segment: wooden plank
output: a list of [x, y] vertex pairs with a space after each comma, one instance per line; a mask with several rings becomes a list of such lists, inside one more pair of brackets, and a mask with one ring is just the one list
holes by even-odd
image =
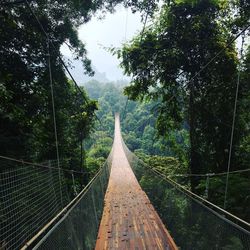
[[120, 130], [119, 116], [116, 116], [115, 125], [115, 136], [113, 148], [113, 155], [111, 171], [108, 187], [105, 197], [105, 203], [104, 210], [99, 230], [95, 250], [112, 249], [139, 249], [137, 250], [146, 249], [178, 249], [154, 208], [150, 202], [147, 196], [140, 186], [129, 164], [122, 146], [122, 140]]

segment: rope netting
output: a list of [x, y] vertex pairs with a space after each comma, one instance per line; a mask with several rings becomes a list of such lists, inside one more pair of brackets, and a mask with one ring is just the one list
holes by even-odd
[[131, 166], [141, 186], [148, 196], [158, 213], [166, 227], [169, 231], [175, 242], [180, 249], [194, 249], [198, 250], [223, 249], [250, 249], [250, 224], [247, 223], [209, 202], [185, 189], [181, 186], [148, 166], [129, 150], [124, 143], [124, 149]]
[[[0, 249], [20, 249], [30, 240], [55, 217], [59, 214], [62, 209], [69, 204], [71, 194], [68, 186], [74, 186], [75, 194], [79, 188], [80, 184], [73, 178], [74, 185], [68, 183], [69, 179], [67, 175], [74, 177], [77, 173], [59, 168], [52, 166], [41, 164], [32, 164], [19, 161], [14, 161], [8, 158], [0, 157], [0, 231]], [[74, 244], [78, 243], [77, 236], [86, 237], [86, 242], [90, 239], [90, 243], [85, 243], [93, 246], [93, 240], [96, 233], [97, 235], [97, 220], [100, 216], [109, 173], [108, 169], [109, 161], [107, 160], [103, 168], [99, 171], [98, 175], [84, 194], [81, 200], [64, 219], [50, 234], [43, 244], [52, 244], [55, 235], [58, 235], [61, 246], [65, 245], [65, 240], [69, 241], [67, 234], [74, 235], [71, 239]], [[52, 249], [63, 249], [63, 247], [59, 247], [56, 240]], [[70, 222], [73, 217], [75, 221], [70, 227]], [[93, 218], [91, 211], [96, 213], [96, 217]], [[77, 227], [83, 224], [82, 231]], [[95, 202], [96, 210], [92, 207]], [[83, 232], [89, 232], [86, 234], [82, 235]], [[62, 233], [60, 228], [64, 228]]]
[[[18, 249], [40, 228], [56, 215], [68, 201], [67, 192], [65, 192], [65, 185], [60, 185], [60, 181], [64, 181], [62, 173], [58, 172], [58, 169], [45, 167], [18, 162], [6, 159], [0, 158], [1, 171], [0, 175], [0, 246], [4, 249]], [[61, 198], [61, 191], [63, 195]]]
[[[65, 210], [66, 211], [57, 223], [52, 226], [49, 230], [46, 229], [42, 230], [44, 235], [33, 247], [33, 249], [93, 249], [95, 245], [96, 239], [104, 205], [104, 198], [108, 183], [110, 172], [112, 156], [112, 151], [102, 167], [91, 181], [78, 195]], [[32, 246], [32, 242], [27, 244]]]

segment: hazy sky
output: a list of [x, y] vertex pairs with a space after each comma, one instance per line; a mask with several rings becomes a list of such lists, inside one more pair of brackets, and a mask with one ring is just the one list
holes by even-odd
[[[90, 22], [86, 24], [81, 26], [79, 30], [79, 38], [85, 43], [88, 52], [88, 56], [91, 60], [93, 65], [96, 67], [99, 72], [105, 72], [108, 79], [115, 81], [115, 80], [124, 79], [122, 71], [119, 67], [119, 62], [116, 57], [113, 56], [102, 47], [110, 47], [111, 45], [117, 47], [121, 47], [121, 45], [126, 39], [129, 40], [137, 33], [141, 31], [142, 27], [141, 18], [139, 13], [134, 14], [133, 15], [129, 9], [127, 10], [120, 5], [113, 14], [107, 14], [103, 20], [99, 20], [98, 17], [93, 17]], [[64, 55], [70, 56], [70, 52], [63, 46], [62, 51]]]
[[[93, 17], [90, 22], [86, 24], [81, 26], [79, 30], [79, 38], [85, 43], [88, 52], [88, 56], [91, 60], [94, 67], [101, 73], [105, 73], [107, 78], [112, 81], [119, 80], [124, 78], [122, 71], [119, 67], [119, 62], [116, 57], [113, 56], [103, 48], [112, 46], [119, 47], [126, 39], [129, 40], [136, 34], [142, 30], [142, 25], [141, 20], [140, 13], [132, 14], [129, 8], [127, 11], [123, 6], [118, 6], [115, 13], [111, 14], [107, 14], [104, 19], [100, 20], [97, 14], [97, 17]], [[62, 48], [62, 53], [70, 58], [70, 51], [64, 45]], [[238, 47], [240, 47], [240, 38], [237, 42]]]

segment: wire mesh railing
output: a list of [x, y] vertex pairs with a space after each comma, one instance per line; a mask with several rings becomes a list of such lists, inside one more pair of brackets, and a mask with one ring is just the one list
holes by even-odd
[[[196, 186], [193, 192], [214, 204], [222, 208], [223, 208], [224, 204], [224, 194], [225, 192], [224, 187], [228, 181], [227, 211], [239, 217], [244, 219], [246, 221], [250, 221], [250, 215], [249, 211], [250, 201], [248, 198], [248, 194], [250, 193], [250, 169], [244, 169], [232, 171], [228, 173], [226, 172], [217, 173], [197, 174], [169, 174], [165, 171], [161, 171], [160, 168], [159, 171], [165, 175], [172, 180], [183, 186], [190, 188], [190, 179], [195, 177], [199, 185]], [[229, 176], [227, 179], [227, 175]], [[241, 192], [238, 191], [241, 190]]]
[[[50, 221], [59, 214], [62, 209], [69, 204], [71, 199], [75, 197], [83, 188], [82, 179], [86, 178], [86, 174], [68, 169], [60, 168], [51, 161], [39, 164], [22, 161], [0, 156], [0, 249], [20, 249], [40, 231]], [[102, 187], [101, 191], [104, 192], [106, 180], [100, 177]]]
[[160, 173], [147, 166], [127, 148], [124, 143], [124, 148], [128, 159], [141, 186], [148, 196], [177, 245], [181, 249], [211, 250], [212, 249], [234, 249], [238, 250], [242, 249], [250, 249], [250, 239], [249, 224], [232, 215], [216, 206], [197, 196], [164, 176]]
[[34, 164], [34, 165], [18, 161], [14, 161], [9, 159], [0, 157], [0, 249], [18, 249], [36, 232], [54, 216], [69, 202], [67, 193], [64, 184], [65, 180], [62, 173], [59, 169], [46, 167], [41, 165]]
[[[33, 249], [93, 249], [95, 245], [96, 239], [104, 205], [104, 198], [109, 179], [111, 164], [112, 153], [111, 153], [103, 166], [92, 180], [71, 203], [60, 218], [57, 223], [52, 226], [44, 235], [33, 247]], [[29, 246], [33, 244], [32, 242], [27, 244]]]

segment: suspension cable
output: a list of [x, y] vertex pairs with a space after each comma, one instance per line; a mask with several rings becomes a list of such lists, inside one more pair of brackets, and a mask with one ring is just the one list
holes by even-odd
[[[183, 84], [184, 85], [180, 86], [181, 88], [181, 89], [185, 91], [185, 89], [192, 80], [193, 80], [213, 62], [226, 48], [234, 42], [243, 34], [250, 28], [250, 24], [249, 24], [244, 28], [234, 37], [232, 37], [226, 45], [226, 46], [222, 48], [219, 52], [216, 53], [214, 57], [209, 60], [204, 66], [201, 66], [201, 68], [188, 82]], [[221, 121], [215, 116], [217, 122], [231, 128], [231, 125], [228, 124]], [[169, 103], [175, 97], [177, 97], [176, 93], [175, 93], [171, 95], [167, 102]], [[178, 78], [184, 74], [186, 72], [182, 72], [178, 74], [176, 78]], [[209, 110], [210, 109], [205, 108], [205, 111], [211, 114], [213, 113]]]
[[[234, 42], [244, 33], [250, 28], [250, 24], [249, 24], [239, 32], [236, 36], [232, 37], [226, 45], [218, 52], [206, 63], [202, 66], [201, 65], [201, 69], [186, 83], [181, 86], [182, 89], [186, 89], [184, 88], [187, 87], [188, 83], [190, 82], [193, 80], [202, 72], [220, 55], [226, 48]], [[172, 100], [175, 96], [176, 98], [176, 94], [174, 94], [169, 98], [168, 102]], [[186, 72], [182, 72], [178, 74], [177, 78], [184, 74]]]
[[141, 39], [140, 39], [142, 42], [142, 37], [143, 37], [147, 22], [149, 13], [148, 10], [147, 10], [144, 22], [142, 31], [141, 32]]
[[126, 39], [124, 39], [126, 43], [127, 41], [127, 33], [128, 19], [128, 8], [126, 8], [126, 12], [125, 23], [125, 29], [124, 38]]
[[[125, 34], [124, 35], [125, 39], [124, 39], [126, 43], [127, 41], [127, 34], [128, 20], [128, 6], [126, 9], [125, 27]], [[122, 117], [122, 119], [123, 121], [126, 115], [126, 111], [128, 100], [128, 96], [126, 102]]]
[[[0, 155], [0, 159], [14, 162], [31, 166], [32, 167], [44, 168], [48, 169], [52, 169], [59, 170], [59, 168], [58, 167], [54, 167], [49, 165], [45, 163], [37, 163], [21, 160], [23, 159], [17, 159], [5, 156]], [[60, 166], [60, 170], [66, 172], [70, 173], [72, 172], [77, 174], [86, 175], [90, 173], [91, 174], [94, 172], [87, 172], [89, 173], [83, 172], [62, 168]]]
[[122, 120], [124, 120], [126, 116], [126, 112], [128, 101], [128, 97], [127, 97], [124, 110], [123, 109]]
[[[55, 50], [55, 45], [53, 43], [49, 38], [49, 36], [45, 30], [43, 26], [39, 20], [37, 16], [31, 7], [29, 2], [27, 1], [29, 0], [25, 0], [26, 5], [31, 13], [35, 19], [39, 26], [39, 27], [45, 36], [47, 40], [49, 40], [50, 43], [53, 47]], [[64, 62], [61, 56], [59, 54], [58, 57], [60, 61], [66, 70], [70, 77], [74, 83], [76, 87], [81, 94], [83, 94], [82, 90], [81, 89], [78, 85], [76, 81], [72, 75], [68, 68]], [[85, 95], [83, 95], [84, 100], [87, 102]]]
[[[73, 82], [76, 88], [81, 94], [81, 96], [86, 104], [88, 104], [89, 103], [84, 93], [79, 86], [67, 66], [63, 60], [59, 53], [57, 56], [58, 56], [59, 60], [63, 66]], [[56, 47], [53, 42], [49, 39], [49, 35], [48, 35], [43, 26], [39, 20], [37, 16], [31, 7], [29, 2], [27, 1], [29, 0], [24, 0], [26, 5], [38, 24], [40, 29], [46, 38], [47, 40], [48, 38], [50, 43], [55, 50], [56, 48]], [[98, 116], [94, 113], [94, 115], [96, 118], [100, 123], [102, 126], [102, 124]]]
[[[209, 177], [218, 176], [227, 175], [228, 172], [221, 172], [219, 173], [214, 173], [198, 174], [170, 174], [167, 176], [176, 177], [188, 177], [193, 176], [200, 177], [204, 177], [211, 176]], [[250, 168], [246, 169], [239, 170], [231, 171], [230, 170], [229, 174], [236, 174], [240, 173], [249, 172], [250, 170]]]
[[55, 108], [54, 93], [53, 82], [51, 66], [51, 60], [50, 49], [50, 45], [49, 38], [47, 38], [47, 49], [48, 55], [47, 53], [48, 59], [48, 63], [49, 77], [51, 92], [52, 110], [53, 117], [54, 131], [55, 140], [56, 148], [56, 152], [57, 162], [58, 168], [60, 165], [58, 142], [57, 125], [56, 121]]
[[60, 164], [58, 142], [57, 125], [56, 121], [55, 106], [54, 95], [53, 82], [51, 66], [51, 62], [50, 47], [50, 42], [48, 36], [47, 39], [47, 51], [48, 63], [49, 77], [51, 92], [52, 110], [53, 119], [54, 131], [55, 140], [56, 150], [57, 164], [58, 170], [58, 174], [60, 190], [60, 193], [61, 203], [63, 207], [63, 201], [62, 188], [61, 175]]
[[224, 198], [224, 209], [226, 209], [227, 201], [228, 185], [229, 175], [231, 164], [232, 150], [234, 135], [235, 121], [236, 117], [237, 107], [238, 98], [240, 81], [241, 66], [241, 62], [243, 54], [244, 43], [245, 37], [245, 33], [243, 33], [242, 38], [242, 40], [239, 58], [240, 62], [238, 72], [236, 89], [234, 107], [233, 118], [232, 125], [231, 134], [229, 151], [228, 162], [227, 171], [226, 182]]
[[[81, 95], [81, 99], [87, 104], [89, 104], [89, 102], [86, 97], [85, 94], [79, 86], [64, 61], [60, 55], [61, 54], [56, 55], [58, 56], [60, 63], [61, 63], [68, 74], [73, 82], [76, 88]], [[37, 16], [31, 7], [28, 1], [29, 0], [25, 0], [26, 5], [38, 24], [40, 29], [46, 38], [49, 44], [48, 46], [51, 44], [54, 49], [56, 49], [55, 45], [54, 44], [49, 38], [49, 36], [45, 30], [43, 26], [39, 20]], [[102, 128], [103, 126], [102, 122], [100, 119], [96, 114], [95, 112], [94, 115], [94, 116], [100, 124]], [[57, 153], [57, 158], [59, 159], [58, 143], [58, 141], [56, 137]], [[58, 168], [60, 164], [58, 159]], [[82, 162], [82, 155], [81, 157], [80, 162]], [[82, 142], [81, 140], [81, 144], [82, 146]], [[53, 87], [52, 90], [53, 92]], [[55, 125], [55, 120], [54, 123]], [[82, 154], [82, 152], [80, 153]], [[57, 135], [56, 136], [57, 138]]]
[[203, 71], [206, 70], [204, 69], [213, 62], [225, 49], [226, 48], [234, 42], [243, 34], [250, 28], [250, 24], [249, 24], [244, 28], [234, 37], [230, 39], [228, 43], [227, 43], [225, 47], [223, 47], [220, 51], [216, 53], [214, 57], [210, 60], [203, 66], [201, 68], [190, 80], [190, 82], [195, 78]]
[[[141, 38], [140, 36], [140, 41], [142, 41], [142, 36], [143, 38], [144, 33], [148, 18], [148, 14], [149, 14], [147, 10], [146, 15], [144, 21], [142, 30], [140, 34]], [[128, 99], [128, 96], [126, 102], [125, 107], [123, 113], [123, 114], [121, 117], [123, 121], [126, 115], [126, 111], [129, 97]], [[126, 21], [126, 27], [127, 25], [127, 19]], [[127, 27], [125, 28], [127, 29]], [[127, 30], [126, 31], [127, 34]]]

